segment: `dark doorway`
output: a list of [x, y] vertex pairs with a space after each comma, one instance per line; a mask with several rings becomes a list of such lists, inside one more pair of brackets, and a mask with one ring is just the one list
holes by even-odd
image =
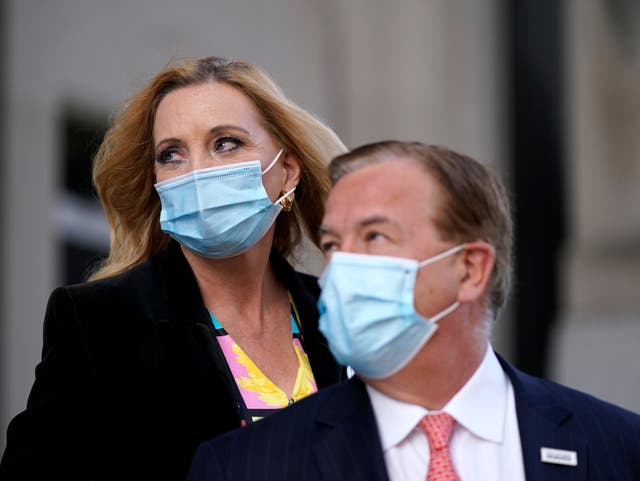
[[515, 362], [520, 369], [539, 376], [547, 374], [549, 333], [558, 313], [559, 289], [558, 259], [565, 234], [564, 132], [563, 119], [564, 102], [562, 73], [563, 69], [563, 2], [559, 0], [513, 0], [508, 2], [512, 96], [511, 126], [512, 154], [512, 170], [514, 174], [516, 267], [515, 272], [516, 353]]

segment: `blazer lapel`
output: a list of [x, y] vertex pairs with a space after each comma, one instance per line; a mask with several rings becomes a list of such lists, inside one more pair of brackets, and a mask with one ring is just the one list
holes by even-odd
[[364, 384], [355, 377], [333, 388], [331, 394], [320, 406], [315, 419], [317, 430], [314, 436], [313, 461], [318, 473], [318, 480], [333, 481], [340, 479], [355, 481], [389, 481], [374, 414]]
[[514, 391], [526, 479], [530, 481], [570, 481], [587, 480], [588, 454], [586, 441], [567, 427], [567, 423], [573, 415], [571, 410], [559, 402], [540, 384], [538, 379], [526, 375], [516, 370], [498, 356], [503, 368], [511, 380]]
[[[158, 338], [154, 345], [157, 352], [155, 356], [156, 367], [154, 371], [160, 378], [155, 381], [160, 386], [177, 376], [186, 373], [199, 384], [201, 403], [206, 401], [211, 407], [208, 415], [214, 420], [209, 423], [216, 428], [205, 432], [205, 437], [212, 437], [240, 426], [240, 417], [235, 408], [235, 398], [232, 388], [234, 381], [228, 369], [222, 352], [215, 338], [209, 315], [202, 298], [195, 278], [184, 256], [178, 243], [172, 240], [166, 250], [155, 260], [154, 291], [156, 302], [155, 314]], [[175, 388], [170, 387], [171, 392], [164, 397], [184, 395], [173, 392]], [[179, 383], [179, 378], [172, 381]]]

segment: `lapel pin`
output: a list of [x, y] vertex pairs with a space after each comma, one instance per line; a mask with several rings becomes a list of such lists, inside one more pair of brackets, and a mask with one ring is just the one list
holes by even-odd
[[569, 450], [557, 449], [545, 447], [541, 447], [540, 450], [541, 457], [541, 461], [545, 463], [556, 464], [570, 466], [578, 466], [577, 453], [578, 452]]

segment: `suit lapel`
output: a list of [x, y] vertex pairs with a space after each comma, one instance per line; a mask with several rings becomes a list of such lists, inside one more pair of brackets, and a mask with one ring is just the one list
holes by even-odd
[[[503, 368], [511, 380], [514, 391], [526, 479], [530, 481], [575, 481], [588, 479], [587, 442], [568, 427], [569, 421], [573, 414], [571, 410], [556, 399], [544, 388], [539, 379], [529, 376], [516, 370], [498, 356]], [[570, 466], [560, 463], [566, 458], [571, 458], [574, 452], [577, 459], [577, 466]], [[546, 447], [544, 456], [541, 450]]]
[[319, 407], [315, 420], [317, 431], [314, 438], [313, 460], [318, 474], [318, 480], [331, 481], [342, 479], [353, 481], [389, 481], [373, 410], [364, 385], [360, 380], [355, 377], [335, 387]]

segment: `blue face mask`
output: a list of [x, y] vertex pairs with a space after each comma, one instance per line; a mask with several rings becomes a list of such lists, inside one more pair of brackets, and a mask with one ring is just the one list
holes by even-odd
[[327, 339], [331, 351], [340, 364], [352, 367], [357, 373], [369, 378], [380, 379], [391, 376], [407, 365], [437, 330], [437, 321], [455, 310], [460, 305], [457, 301], [441, 312], [430, 318], [425, 318], [416, 312], [414, 306], [414, 288], [418, 269], [452, 255], [464, 249], [466, 244], [462, 244], [438, 255], [421, 262], [404, 258], [335, 252], [319, 281], [322, 289], [318, 305], [320, 313], [319, 329]]
[[155, 184], [162, 206], [160, 217], [161, 229], [189, 249], [204, 256], [215, 258], [231, 257], [241, 253], [253, 246], [265, 235], [282, 209], [280, 202], [293, 192], [295, 188], [285, 194], [273, 204], [269, 198], [262, 183], [262, 177], [278, 160], [283, 151], [282, 149], [268, 167], [263, 172], [259, 160], [198, 170]]

